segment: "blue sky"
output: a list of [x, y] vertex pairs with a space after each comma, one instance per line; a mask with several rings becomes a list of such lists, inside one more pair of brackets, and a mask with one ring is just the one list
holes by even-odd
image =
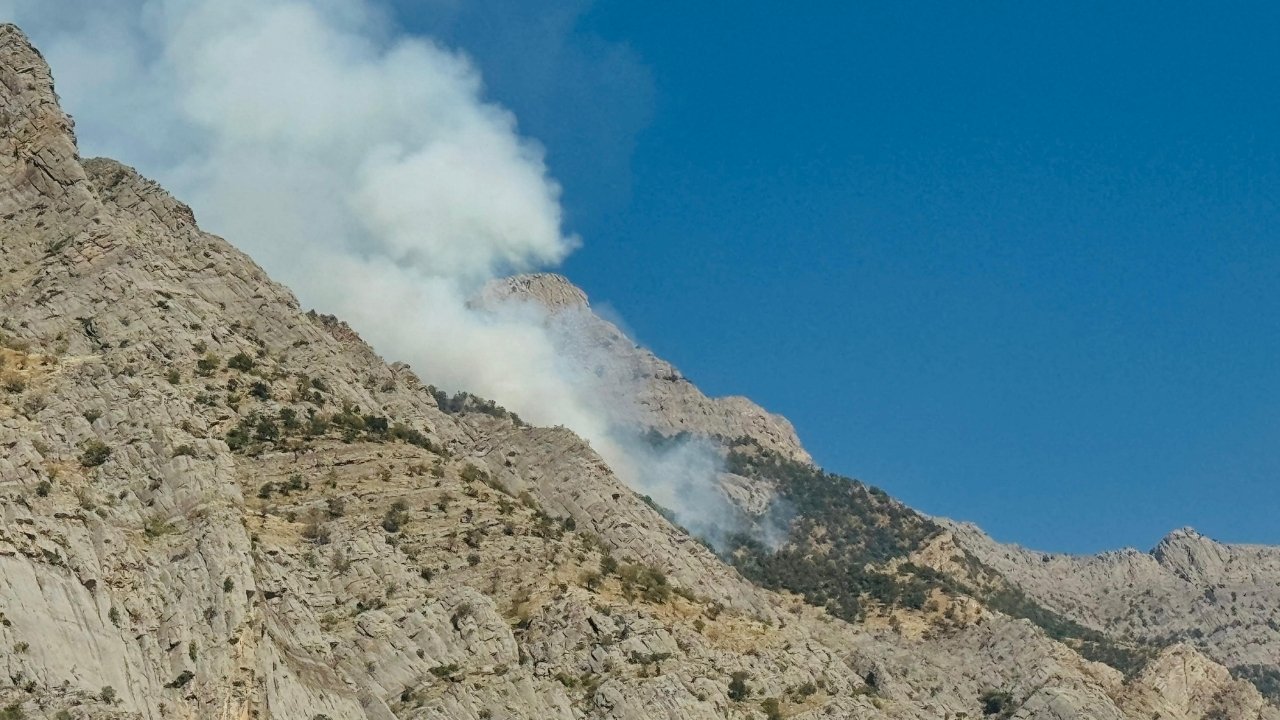
[[829, 469], [877, 484], [924, 511], [977, 522], [998, 538], [1048, 550], [1091, 551], [1128, 545], [1147, 548], [1175, 526], [1191, 525], [1221, 540], [1280, 543], [1280, 42], [1280, 7], [1264, 3], [804, 3], [781, 12], [774, 3], [527, 3], [481, 0], [469, 3], [402, 3], [397, 22], [468, 51], [486, 75], [490, 96], [516, 111], [523, 132], [541, 140], [563, 189], [570, 227], [585, 243], [563, 269], [595, 299], [617, 311], [640, 341], [673, 362], [710, 394], [744, 394], [791, 419], [817, 460]]

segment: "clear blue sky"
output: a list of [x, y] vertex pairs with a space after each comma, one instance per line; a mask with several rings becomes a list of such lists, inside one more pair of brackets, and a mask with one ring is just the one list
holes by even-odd
[[564, 191], [570, 226], [586, 243], [563, 269], [597, 301], [617, 310], [641, 342], [675, 363], [709, 394], [745, 394], [791, 419], [817, 460], [829, 469], [878, 485], [924, 511], [977, 522], [998, 538], [1048, 550], [1089, 551], [1131, 545], [1146, 549], [1170, 529], [1188, 524], [1223, 540], [1280, 543], [1280, 27], [1280, 6], [1273, 3], [856, 3], [520, 2], [516, 0], [422, 3], [404, 1], [397, 19], [469, 52], [486, 74], [490, 96], [516, 111], [524, 132], [541, 140]]

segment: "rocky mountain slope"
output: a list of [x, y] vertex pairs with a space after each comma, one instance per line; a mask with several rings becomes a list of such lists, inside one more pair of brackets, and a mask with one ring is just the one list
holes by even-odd
[[614, 324], [592, 312], [586, 294], [561, 275], [544, 273], [516, 276], [496, 284], [488, 290], [489, 299], [500, 301], [513, 299], [535, 303], [551, 311], [548, 321], [561, 346], [599, 381], [594, 389], [609, 397], [609, 405], [623, 410], [620, 421], [657, 431], [665, 436], [687, 433], [723, 440], [748, 436], [767, 449], [797, 460], [810, 460], [788, 419], [768, 412], [745, 397], [708, 398], [672, 365], [635, 343]]
[[[756, 582], [798, 593], [851, 621], [862, 618], [869, 602], [920, 605], [930, 591], [969, 593], [1007, 613], [1036, 622], [1057, 639], [1070, 642], [1087, 655], [1135, 674], [1163, 648], [1181, 642], [1191, 644], [1253, 683], [1275, 701], [1280, 701], [1280, 548], [1221, 545], [1190, 530], [1174, 531], [1149, 553], [1127, 550], [1090, 557], [1040, 553], [996, 543], [974, 526], [927, 519], [871, 489], [839, 478], [834, 498], [797, 440], [789, 423], [742, 398], [715, 401], [704, 396], [668, 364], [635, 345], [611, 323], [591, 313], [585, 294], [561, 276], [545, 274], [514, 277], [493, 292], [500, 297], [516, 297], [545, 306], [565, 337], [576, 338], [586, 349], [579, 355], [589, 368], [607, 375], [602, 390], [636, 387], [644, 409], [631, 417], [633, 423], [666, 434], [685, 432], [725, 441], [728, 464], [720, 478], [724, 491], [747, 516], [759, 517], [777, 505], [794, 517], [785, 546], [775, 551], [743, 536], [728, 558]], [[879, 566], [894, 559], [908, 559], [933, 572], [886, 575]], [[833, 549], [820, 549], [834, 532], [844, 535]]]
[[1190, 529], [1174, 530], [1146, 554], [1132, 549], [1086, 557], [1042, 553], [996, 543], [973, 525], [952, 525], [957, 544], [1021, 588], [1028, 596], [1077, 623], [1109, 635], [1137, 640], [1161, 647], [1178, 641], [1192, 644], [1242, 677], [1251, 678], [1274, 699], [1280, 700], [1280, 548], [1221, 544]]
[[[386, 364], [341, 320], [309, 312], [232, 245], [200, 231], [191, 210], [123, 164], [79, 158], [71, 122], [58, 106], [48, 66], [16, 27], [0, 26], [0, 550], [0, 718], [568, 719], [821, 718], [947, 719], [980, 717], [1175, 720], [1280, 718], [1255, 689], [1189, 645], [1171, 644], [1132, 676], [1091, 660], [1032, 622], [993, 609], [925, 565], [949, 568], [943, 529], [877, 492], [812, 469], [786, 423], [738, 402], [709, 401], [659, 361], [636, 355], [655, 391], [639, 403], [651, 428], [728, 437], [726, 476], [767, 484], [796, 511], [786, 529], [820, 577], [804, 586], [763, 573], [775, 551], [744, 544], [725, 561], [620, 482], [587, 444], [565, 429], [529, 427], [490, 402], [467, 398], [445, 404], [407, 366]], [[867, 562], [847, 591], [833, 595], [826, 581], [853, 557]], [[851, 520], [815, 512], [804, 503], [813, 496], [857, 511]], [[909, 593], [874, 589], [906, 582]]]

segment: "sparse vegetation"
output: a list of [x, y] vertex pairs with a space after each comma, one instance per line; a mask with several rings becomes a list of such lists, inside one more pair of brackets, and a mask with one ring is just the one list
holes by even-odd
[[316, 544], [321, 545], [328, 544], [331, 540], [331, 533], [327, 526], [322, 520], [318, 511], [313, 511], [302, 531], [302, 536], [306, 539]]
[[182, 688], [189, 684], [190, 682], [195, 676], [194, 672], [188, 670], [184, 670], [170, 682], [166, 684], [166, 688], [175, 689]]
[[227, 360], [227, 368], [243, 372], [251, 372], [255, 366], [255, 360], [243, 352], [239, 352]]
[[217, 371], [221, 364], [219, 358], [212, 353], [206, 354], [197, 361], [197, 374], [204, 377], [210, 376]]
[[651, 603], [664, 603], [670, 600], [673, 590], [662, 570], [653, 566], [636, 563], [618, 567], [617, 574], [622, 586], [623, 595], [630, 599], [638, 596]]
[[1232, 674], [1237, 678], [1251, 682], [1261, 694], [1275, 704], [1280, 705], [1280, 670], [1273, 667], [1262, 665], [1243, 665], [1232, 668]]
[[1107, 664], [1121, 671], [1128, 678], [1135, 677], [1158, 652], [1158, 647], [1114, 640], [1097, 631], [1085, 627], [1044, 607], [1027, 596], [1020, 590], [1000, 581], [994, 589], [982, 590], [963, 588], [966, 593], [982, 599], [987, 606], [1010, 616], [1029, 620], [1044, 630], [1047, 635], [1073, 647], [1086, 659]]
[[432, 395], [441, 411], [450, 414], [478, 413], [511, 420], [515, 425], [519, 426], [524, 424], [517, 415], [496, 404], [495, 401], [483, 399], [466, 392], [460, 391], [451, 396], [433, 386], [428, 386], [427, 391]]
[[163, 515], [157, 514], [150, 517], [146, 522], [144, 526], [144, 532], [147, 537], [154, 539], [175, 532], [176, 529]]
[[435, 666], [429, 670], [437, 678], [449, 680], [455, 680], [455, 676], [460, 672], [460, 668], [455, 662], [450, 664]]
[[82, 447], [82, 452], [80, 458], [80, 462], [83, 467], [88, 468], [96, 467], [102, 465], [109, 459], [112, 454], [112, 450], [100, 440], [93, 439], [86, 442]]
[[389, 533], [398, 533], [403, 525], [408, 519], [408, 504], [402, 500], [396, 500], [384, 515], [382, 522], [382, 526], [385, 531]]
[[[931, 589], [945, 586], [943, 580], [930, 570], [909, 566], [904, 573], [892, 574], [866, 568], [908, 555], [939, 530], [936, 525], [877, 489], [761, 449], [752, 441], [744, 440], [728, 455], [729, 470], [738, 474], [772, 480], [778, 486], [779, 507], [785, 507], [792, 516], [786, 524], [780, 516], [771, 520], [790, 526], [789, 543], [773, 551], [754, 538], [738, 534], [729, 539], [726, 555], [747, 577], [770, 588], [791, 590], [845, 620], [858, 621], [864, 614], [867, 599], [887, 606], [922, 607]], [[815, 538], [822, 538], [820, 550]]]
[[1012, 717], [1016, 709], [1012, 696], [1009, 692], [992, 689], [983, 692], [979, 697], [979, 703], [984, 715], [1002, 720]]

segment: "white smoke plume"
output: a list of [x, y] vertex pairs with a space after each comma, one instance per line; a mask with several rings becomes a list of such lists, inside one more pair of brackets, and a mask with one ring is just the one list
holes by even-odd
[[22, 25], [51, 60], [67, 108], [78, 118], [83, 152], [121, 158], [161, 181], [193, 206], [205, 229], [224, 235], [296, 291], [305, 303], [348, 320], [382, 355], [409, 362], [431, 383], [492, 398], [535, 424], [567, 426], [591, 442], [623, 478], [673, 511], [691, 530], [729, 520], [707, 517], [728, 505], [713, 487], [719, 460], [708, 447], [684, 444], [659, 452], [623, 432], [579, 363], [571, 362], [537, 309], [477, 312], [465, 303], [486, 281], [513, 272], [556, 265], [579, 241], [563, 232], [559, 187], [549, 176], [539, 145], [519, 135], [513, 114], [484, 99], [481, 78], [465, 56], [426, 39], [398, 33], [375, 4], [358, 0], [0, 0], [0, 16]]

